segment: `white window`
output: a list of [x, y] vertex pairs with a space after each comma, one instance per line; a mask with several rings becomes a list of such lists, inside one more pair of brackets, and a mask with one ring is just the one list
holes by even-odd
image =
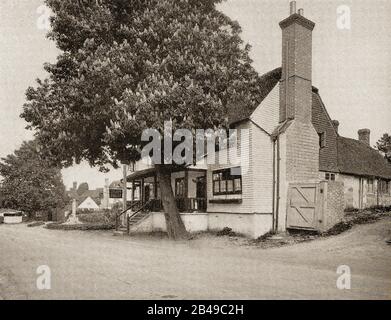
[[242, 181], [241, 168], [237, 167], [233, 168], [213, 171], [213, 194], [215, 195], [242, 194]]

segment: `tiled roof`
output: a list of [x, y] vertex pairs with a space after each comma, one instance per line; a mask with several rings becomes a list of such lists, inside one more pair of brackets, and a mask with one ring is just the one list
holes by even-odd
[[230, 104], [228, 108], [228, 119], [230, 124], [232, 124], [248, 119], [259, 105], [269, 94], [277, 84], [281, 78], [281, 67], [273, 70], [261, 76], [259, 80], [259, 87], [258, 104], [253, 106], [249, 106], [241, 104], [238, 102]]
[[342, 137], [338, 137], [338, 168], [341, 173], [353, 174], [356, 175], [380, 177], [381, 178], [391, 179], [391, 166], [383, 156], [379, 152], [362, 142], [353, 139]]
[[103, 188], [99, 188], [95, 190], [89, 190], [85, 191], [82, 195], [79, 196], [76, 191], [72, 190], [71, 190], [67, 192], [68, 196], [72, 199], [76, 199], [78, 203], [79, 204], [83, 202], [89, 197], [90, 197], [99, 205], [101, 204], [101, 200], [103, 197]]
[[156, 169], [154, 168], [149, 168], [147, 169], [141, 170], [134, 172], [131, 174], [127, 176], [127, 182], [128, 182], [141, 178], [149, 177], [154, 175], [156, 171]]
[[103, 196], [103, 189], [101, 188], [94, 190], [88, 190], [83, 193], [81, 197], [80, 195], [79, 201], [78, 199], [79, 204], [83, 202], [89, 197], [90, 197], [99, 205], [101, 204], [101, 200]]

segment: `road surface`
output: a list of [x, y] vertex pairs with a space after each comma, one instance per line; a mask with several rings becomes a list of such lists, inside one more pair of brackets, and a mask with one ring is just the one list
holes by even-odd
[[[387, 218], [373, 224], [357, 226], [341, 235], [285, 247], [269, 249], [262, 249], [251, 246], [239, 246], [222, 240], [204, 239], [178, 243], [172, 243], [166, 240], [115, 237], [109, 232], [89, 232], [48, 230], [41, 227], [29, 228], [24, 225], [0, 225], [0, 299], [391, 299], [391, 246], [384, 241], [391, 238], [391, 218]], [[351, 271], [351, 289], [339, 290], [336, 284], [338, 277], [337, 268], [342, 265], [348, 265]], [[37, 286], [37, 268], [42, 265], [49, 266], [51, 275], [50, 290], [40, 290]]]

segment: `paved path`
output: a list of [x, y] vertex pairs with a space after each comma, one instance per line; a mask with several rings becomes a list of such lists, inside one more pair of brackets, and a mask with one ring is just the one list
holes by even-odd
[[[135, 239], [113, 237], [109, 232], [67, 232], [43, 229], [42, 227], [28, 228], [24, 225], [0, 225], [0, 299], [161, 299], [311, 299], [391, 299], [391, 246], [386, 244], [385, 240], [391, 238], [391, 217], [373, 224], [359, 226], [339, 236], [282, 248], [266, 249], [236, 246], [226, 242], [198, 240], [180, 243], [172, 243], [166, 240]], [[339, 265], [348, 265], [352, 270], [351, 290], [338, 290], [336, 286], [337, 275], [336, 270]], [[48, 265], [51, 271], [51, 290], [38, 290], [36, 285], [37, 269], [41, 265]]]

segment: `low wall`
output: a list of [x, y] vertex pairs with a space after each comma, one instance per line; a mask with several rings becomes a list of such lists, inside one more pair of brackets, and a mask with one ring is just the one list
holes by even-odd
[[256, 213], [248, 214], [241, 214], [219, 213], [209, 213], [209, 222], [208, 226], [209, 230], [221, 230], [226, 227], [231, 228], [234, 232], [242, 234], [247, 236], [251, 238], [257, 238], [262, 235], [272, 230], [272, 214], [260, 214]]
[[[147, 218], [137, 225], [131, 228], [131, 232], [143, 232], [162, 231], [166, 231], [166, 224], [165, 220], [164, 213], [160, 212], [152, 212]], [[208, 230], [208, 213], [181, 213], [182, 222], [183, 221], [187, 231], [191, 232], [195, 232], [204, 231]]]
[[326, 231], [333, 227], [336, 224], [342, 221], [344, 214], [345, 203], [344, 194], [344, 183], [337, 181], [329, 181], [327, 182], [322, 182], [321, 185], [324, 190], [324, 200], [323, 217], [321, 225], [321, 231]]
[[[272, 214], [259, 214], [255, 213], [249, 214], [213, 213], [181, 213], [181, 217], [185, 225], [187, 231], [191, 232], [210, 231], [219, 231], [227, 227], [232, 229], [234, 232], [245, 235], [251, 238], [256, 238], [268, 232], [272, 229]], [[154, 212], [138, 225], [131, 228], [131, 232], [139, 232], [166, 231], [166, 225], [164, 213], [160, 212]]]

